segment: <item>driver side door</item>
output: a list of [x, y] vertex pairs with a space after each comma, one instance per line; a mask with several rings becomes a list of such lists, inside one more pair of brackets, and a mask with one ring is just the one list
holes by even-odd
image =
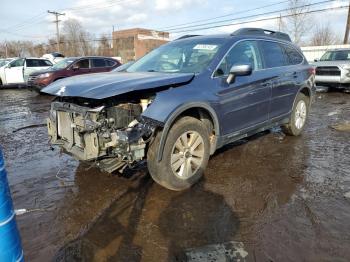
[[[255, 129], [268, 122], [269, 116], [269, 109], [271, 93], [271, 86], [268, 78], [266, 78], [263, 69], [262, 57], [258, 46], [258, 42], [253, 40], [245, 40], [235, 44], [224, 58], [214, 74], [217, 89], [216, 94], [218, 98], [220, 106], [222, 129], [223, 135], [235, 136], [247, 132], [252, 129]], [[236, 76], [234, 82], [228, 84], [227, 80], [231, 67], [235, 65], [247, 65], [251, 65], [253, 69], [252, 74], [244, 76]]]
[[6, 82], [7, 84], [11, 84], [24, 83], [24, 78], [23, 74], [24, 66], [25, 59], [21, 58], [23, 59], [18, 59], [14, 61], [11, 62], [5, 69], [5, 74]]

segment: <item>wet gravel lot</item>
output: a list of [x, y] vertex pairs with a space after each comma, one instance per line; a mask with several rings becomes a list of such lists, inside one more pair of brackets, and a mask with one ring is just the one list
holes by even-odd
[[277, 130], [260, 134], [225, 147], [211, 157], [204, 179], [191, 189], [183, 192], [169, 192], [151, 181], [145, 169], [140, 169], [128, 178], [109, 175], [60, 153], [56, 147], [53, 151], [48, 144], [45, 122], [51, 98], [26, 90], [0, 90], [0, 142], [4, 151], [15, 208], [25, 208], [31, 211], [17, 218], [27, 261], [165, 261], [180, 260], [187, 249], [235, 241], [242, 244], [242, 254], [246, 261], [350, 261], [350, 94], [339, 93], [318, 94], [305, 131], [301, 137], [287, 137]]

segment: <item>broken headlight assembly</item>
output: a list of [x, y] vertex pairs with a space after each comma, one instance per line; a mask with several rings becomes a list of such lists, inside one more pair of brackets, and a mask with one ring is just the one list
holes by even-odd
[[145, 121], [141, 116], [142, 113], [152, 101], [149, 99], [141, 99], [139, 103], [122, 103], [112, 106], [106, 107], [104, 106], [93, 108], [62, 102], [53, 102], [48, 123], [48, 131], [52, 144], [56, 144], [61, 146], [63, 150], [72, 155], [79, 160], [88, 161], [93, 161], [102, 169], [110, 173], [117, 170], [121, 171], [127, 166], [131, 166], [145, 158], [145, 151], [147, 142], [151, 138], [156, 127], [149, 121]]

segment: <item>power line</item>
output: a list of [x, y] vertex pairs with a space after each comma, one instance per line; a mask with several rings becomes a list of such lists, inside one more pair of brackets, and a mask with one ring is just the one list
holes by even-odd
[[[205, 26], [215, 24], [229, 22], [237, 20], [252, 18], [263, 15], [268, 15], [272, 14], [279, 13], [291, 10], [291, 8], [287, 8], [283, 9], [262, 13], [251, 15], [240, 17], [232, 19], [227, 19], [214, 22], [211, 22], [205, 23], [189, 26], [184, 26], [175, 28], [168, 30], [169, 32], [176, 31], [182, 29], [192, 28], [197, 27]], [[324, 4], [337, 1], [338, 0], [324, 0], [326, 1], [322, 1], [308, 4], [301, 5], [294, 8], [305, 8], [313, 6], [318, 5]]]
[[77, 6], [68, 8], [63, 8], [59, 10], [66, 11], [70, 11], [74, 12], [79, 11], [80, 13], [80, 11], [85, 9], [86, 10], [92, 9], [94, 10], [99, 9], [103, 9], [117, 5], [123, 2], [127, 2], [131, 0], [121, 0], [115, 1], [117, 0], [112, 0], [110, 1], [105, 2], [102, 4], [110, 3], [109, 5], [103, 6], [103, 5], [101, 6], [97, 3], [93, 4]]
[[[32, 21], [37, 21], [38, 19], [42, 19], [42, 17], [46, 14], [44, 13], [40, 13], [36, 15], [32, 17], [31, 17], [28, 19], [24, 20], [21, 22], [13, 25], [6, 28], [4, 28], [0, 29], [0, 31], [8, 31], [8, 30], [20, 28], [29, 24], [31, 24], [34, 22]], [[28, 23], [29, 22], [31, 23]]]
[[228, 14], [210, 18], [202, 19], [189, 22], [175, 25], [170, 26], [158, 29], [161, 30], [168, 30], [173, 28], [174, 27], [175, 27], [192, 24], [205, 21], [215, 20], [221, 18], [232, 16], [239, 14], [246, 13], [269, 7], [278, 5], [289, 2], [291, 0], [285, 0], [287, 1], [283, 1], [271, 4], [249, 9], [244, 10], [233, 13]]
[[[235, 23], [231, 23], [222, 25], [217, 25], [209, 27], [207, 27], [199, 29], [194, 29], [197, 30], [211, 29], [214, 28], [225, 27], [235, 25], [240, 25], [255, 22], [265, 21], [278, 19], [281, 18], [285, 18], [295, 16], [292, 14], [287, 14], [285, 15], [280, 15], [273, 17], [264, 18], [253, 20], [239, 22]], [[313, 10], [309, 11], [300, 12], [300, 14], [308, 14], [324, 12], [342, 9], [349, 8], [349, 5], [344, 5], [346, 6], [331, 7], [320, 9]], [[114, 38], [98, 38], [94, 39], [81, 40], [73, 41], [63, 41], [59, 42], [62, 44], [64, 43], [68, 44], [70, 43], [87, 42], [99, 42], [109, 40], [107, 41], [112, 41], [117, 40]], [[186, 32], [195, 31], [193, 30], [187, 30], [185, 31], [181, 31], [178, 33], [182, 32]], [[56, 44], [57, 43], [54, 43], [50, 44], [46, 44], [47, 46], [51, 46]]]
[[59, 26], [59, 22], [62, 21], [58, 19], [59, 16], [63, 16], [66, 14], [64, 13], [59, 13], [55, 11], [48, 11], [50, 10], [46, 11], [51, 14], [55, 15], [55, 19], [54, 23], [56, 23], [56, 27], [57, 39], [57, 51], [60, 52], [60, 39]]
[[[45, 23], [45, 12], [42, 12], [21, 22], [4, 29], [0, 29], [0, 31], [11, 33], [14, 31], [20, 31], [34, 24], [43, 23]], [[73, 10], [70, 12], [77, 12], [86, 9], [94, 9], [92, 10], [100, 9], [104, 9], [118, 4], [122, 2], [129, 1], [127, 0], [120, 0], [116, 2], [115, 0], [106, 2], [112, 3], [114, 3], [106, 6], [98, 6], [98, 4], [83, 5], [81, 6], [71, 7], [59, 9], [60, 10]]]
[[[240, 25], [249, 23], [265, 21], [278, 19], [283, 18], [285, 18], [295, 16], [294, 14], [288, 14], [286, 15], [279, 15], [274, 17], [264, 18], [253, 20], [246, 21], [234, 23], [225, 24], [221, 25], [217, 25], [199, 28], [194, 29], [182, 30], [174, 32], [171, 33], [180, 33], [191, 32], [195, 31], [211, 29], [216, 28], [224, 27], [236, 25]], [[347, 8], [350, 6], [348, 5], [344, 6], [334, 7], [332, 7], [315, 10], [300, 12], [299, 15], [304, 14], [309, 14], [314, 13], [323, 12], [331, 10], [335, 10]]]

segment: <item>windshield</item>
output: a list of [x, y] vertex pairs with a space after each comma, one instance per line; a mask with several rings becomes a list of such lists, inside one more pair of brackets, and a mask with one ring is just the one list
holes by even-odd
[[203, 39], [197, 39], [190, 41], [175, 41], [157, 48], [134, 63], [125, 71], [130, 72], [152, 72], [175, 73], [200, 73], [208, 66], [218, 51], [222, 44], [222, 40], [216, 39], [207, 40]]
[[0, 62], [0, 67], [4, 66], [5, 65], [12, 60], [10, 59], [1, 59]]
[[51, 69], [57, 70], [66, 68], [68, 66], [77, 59], [75, 58], [68, 58], [64, 59], [60, 61], [56, 64], [51, 67]]
[[328, 51], [321, 57], [320, 61], [339, 61], [350, 60], [350, 50], [338, 50], [336, 51]]

